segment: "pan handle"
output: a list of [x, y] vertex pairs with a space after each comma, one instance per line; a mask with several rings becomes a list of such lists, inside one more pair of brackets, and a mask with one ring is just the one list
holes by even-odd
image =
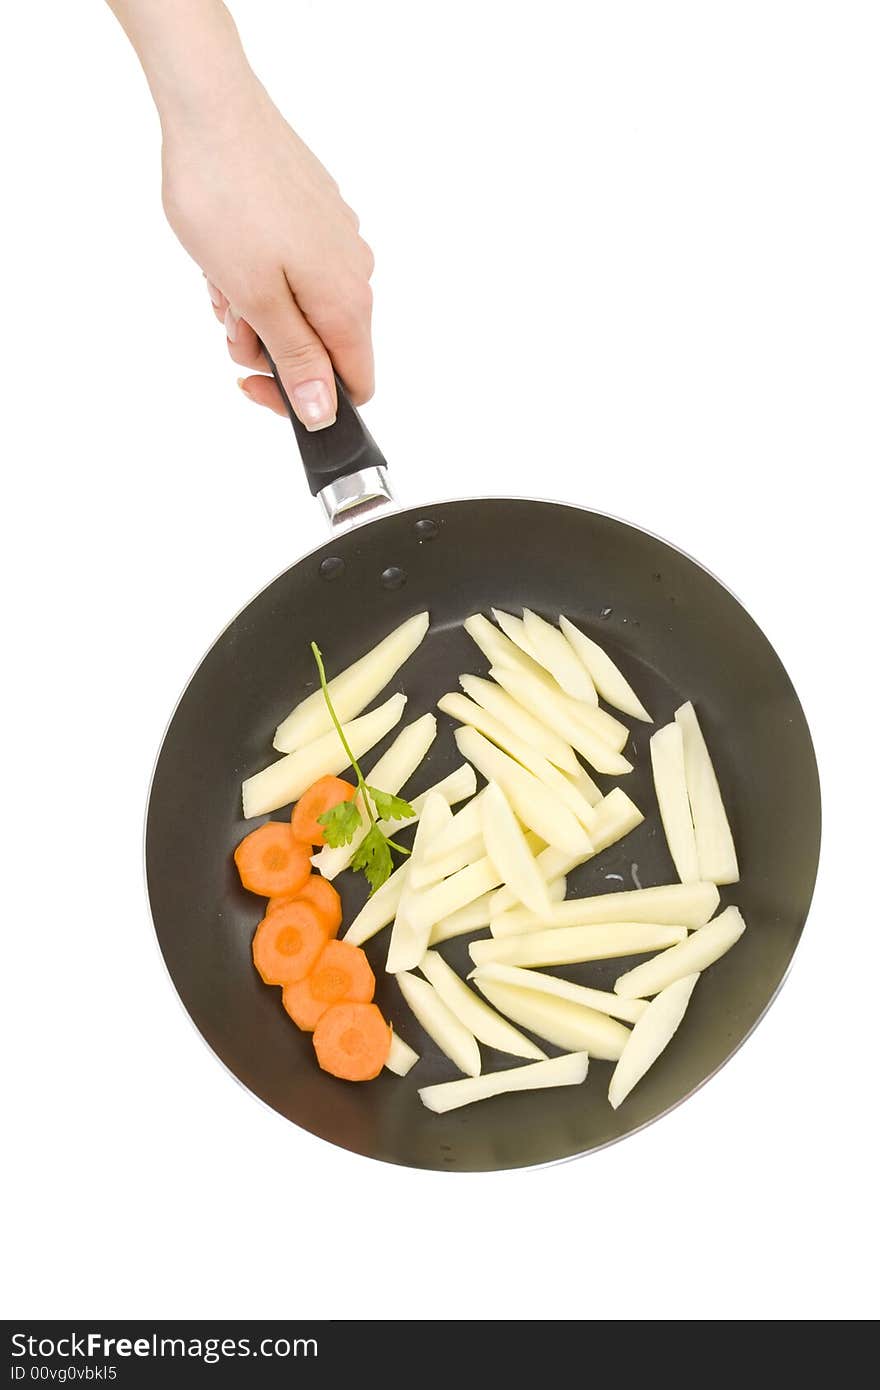
[[336, 531], [347, 529], [368, 519], [376, 512], [396, 506], [387, 479], [387, 462], [351, 401], [339, 377], [335, 374], [337, 398], [337, 417], [333, 425], [314, 432], [308, 431], [295, 414], [274, 363], [264, 346], [264, 351], [285, 405], [294, 431], [310, 491], [320, 502], [331, 527]]

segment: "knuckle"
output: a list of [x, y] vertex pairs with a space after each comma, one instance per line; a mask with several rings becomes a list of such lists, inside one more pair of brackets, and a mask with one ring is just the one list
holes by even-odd
[[294, 341], [289, 340], [275, 346], [271, 354], [280, 372], [296, 374], [308, 368], [312, 368], [323, 360], [324, 354], [319, 344], [310, 340]]

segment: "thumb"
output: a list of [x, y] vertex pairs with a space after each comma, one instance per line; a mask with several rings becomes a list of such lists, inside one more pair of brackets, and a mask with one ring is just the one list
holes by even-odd
[[333, 369], [329, 354], [292, 299], [284, 306], [282, 312], [254, 325], [275, 365], [285, 391], [295, 414], [307, 430], [314, 432], [332, 425], [336, 420], [337, 402]]

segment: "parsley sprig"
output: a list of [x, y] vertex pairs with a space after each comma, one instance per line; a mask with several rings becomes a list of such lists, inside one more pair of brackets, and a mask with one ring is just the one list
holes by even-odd
[[[415, 810], [404, 798], [385, 792], [366, 783], [358, 763], [352, 752], [331, 701], [321, 652], [316, 643], [312, 641], [311, 649], [317, 665], [322, 691], [330, 716], [355, 773], [361, 802], [366, 812], [369, 828], [351, 860], [351, 868], [364, 873], [373, 894], [388, 878], [393, 868], [391, 849], [408, 856], [410, 851], [384, 835], [373, 813], [373, 805], [382, 820], [401, 820], [415, 817]], [[334, 848], [350, 844], [363, 820], [356, 799], [337, 803], [318, 817], [327, 844]]]

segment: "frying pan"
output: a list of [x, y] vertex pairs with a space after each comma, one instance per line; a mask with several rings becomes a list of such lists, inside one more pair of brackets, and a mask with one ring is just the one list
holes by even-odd
[[[733, 595], [701, 565], [661, 539], [614, 518], [575, 506], [512, 498], [477, 498], [398, 510], [388, 487], [385, 460], [340, 386], [337, 424], [309, 435], [291, 413], [307, 478], [331, 525], [331, 537], [264, 588], [224, 630], [197, 669], [173, 713], [155, 766], [146, 822], [146, 871], [153, 921], [170, 977], [196, 1026], [225, 1066], [258, 1097], [305, 1130], [361, 1155], [418, 1168], [474, 1171], [539, 1165], [585, 1153], [632, 1133], [677, 1105], [717, 1071], [751, 1032], [778, 990], [800, 937], [814, 888], [820, 840], [820, 788], [811, 737], [796, 692], [770, 643]], [[309, 642], [319, 640], [331, 674], [344, 668], [411, 614], [430, 609], [430, 633], [391, 685], [408, 693], [406, 722], [432, 708], [465, 670], [485, 675], [488, 665], [461, 626], [468, 615], [495, 606], [514, 611], [528, 606], [555, 620], [562, 611], [604, 646], [632, 683], [659, 727], [686, 698], [694, 701], [714, 760], [737, 844], [743, 880], [721, 895], [741, 908], [749, 928], [734, 950], [705, 972], [678, 1032], [662, 1057], [615, 1113], [606, 1101], [611, 1064], [592, 1061], [586, 1085], [500, 1097], [439, 1116], [420, 1105], [417, 1087], [453, 1077], [455, 1071], [413, 1019], [384, 967], [388, 931], [367, 943], [381, 1008], [421, 1059], [404, 1079], [385, 1071], [371, 1084], [346, 1084], [318, 1070], [310, 1037], [294, 1028], [280, 1006], [280, 991], [261, 984], [249, 954], [262, 903], [239, 887], [231, 856], [235, 845], [255, 823], [241, 820], [240, 781], [272, 760], [272, 732], [291, 707], [317, 685]], [[640, 828], [569, 876], [569, 896], [677, 881], [656, 811], [648, 753], [651, 726], [633, 722], [629, 756], [636, 768], [622, 782], [646, 817]], [[438, 737], [406, 792], [417, 795], [460, 763], [449, 720], [440, 716]], [[618, 960], [565, 968], [566, 977], [607, 989], [634, 961]], [[346, 874], [339, 883], [346, 921], [361, 907], [367, 891], [361, 875]], [[465, 937], [443, 945], [443, 955], [462, 976], [471, 965]], [[483, 1047], [484, 1071], [517, 1064]], [[392, 740], [395, 730], [367, 758], [368, 767]]]

